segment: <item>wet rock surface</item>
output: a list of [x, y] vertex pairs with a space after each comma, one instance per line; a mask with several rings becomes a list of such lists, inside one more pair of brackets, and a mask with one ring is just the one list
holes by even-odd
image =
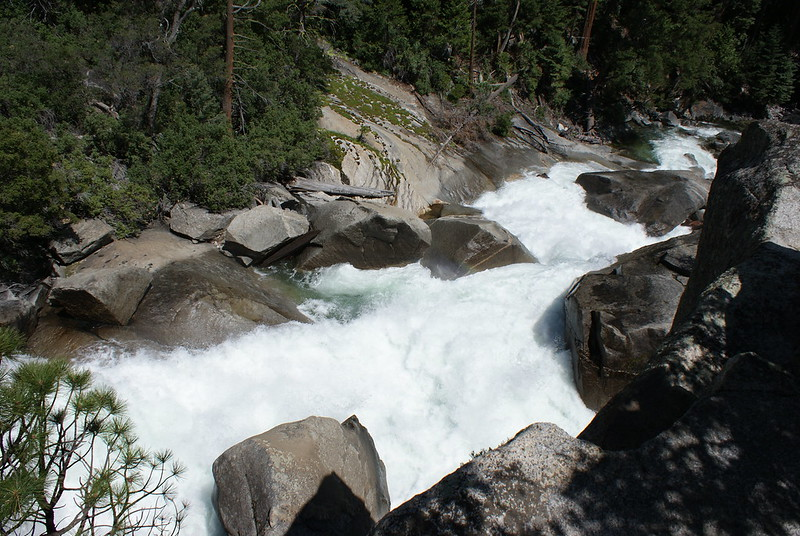
[[694, 232], [620, 256], [614, 265], [582, 276], [571, 288], [565, 299], [566, 340], [570, 348], [576, 385], [583, 401], [591, 409], [598, 410], [614, 395], [643, 371], [670, 330], [676, 309], [691, 270], [700, 232]]
[[423, 265], [430, 269], [433, 275], [442, 279], [453, 279], [481, 271], [517, 263], [536, 263], [536, 259], [530, 252], [514, 235], [494, 221], [475, 215], [442, 216], [430, 223], [431, 235], [431, 246], [426, 251], [421, 261]]
[[612, 172], [594, 172], [581, 174], [576, 181], [586, 192], [586, 201], [589, 209], [624, 223], [642, 223], [650, 236], [662, 236], [666, 234], [705, 206], [710, 184], [692, 171], [641, 171], [627, 170]]

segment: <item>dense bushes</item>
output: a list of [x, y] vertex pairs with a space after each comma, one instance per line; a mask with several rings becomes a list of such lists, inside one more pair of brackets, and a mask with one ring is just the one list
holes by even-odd
[[114, 226], [119, 237], [137, 233], [154, 216], [159, 200], [192, 201], [217, 211], [250, 203], [250, 185], [256, 180], [284, 180], [327, 153], [327, 143], [316, 133], [316, 119], [331, 63], [314, 42], [300, 30], [288, 2], [269, 0], [236, 15], [234, 113], [230, 123], [222, 114], [226, 4], [225, 0], [138, 2], [115, 0], [96, 2], [8, 0], [0, 10], [0, 277], [12, 277], [44, 266], [44, 249], [58, 226], [77, 217], [102, 217]]

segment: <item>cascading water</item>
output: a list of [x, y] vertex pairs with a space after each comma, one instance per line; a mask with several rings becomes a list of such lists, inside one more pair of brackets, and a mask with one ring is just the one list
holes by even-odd
[[[638, 225], [624, 225], [586, 210], [582, 189], [573, 182], [580, 172], [602, 169], [586, 163], [559, 163], [549, 170], [547, 180], [531, 174], [481, 198], [474, 204], [517, 235], [541, 263], [514, 265], [451, 281], [434, 280], [421, 265], [362, 272], [344, 264], [295, 278], [312, 296], [300, 308], [316, 322], [263, 328], [207, 350], [124, 353], [110, 347], [86, 357], [82, 364], [92, 369], [99, 381], [113, 386], [129, 404], [129, 412], [145, 445], [171, 449], [189, 468], [180, 486], [182, 496], [192, 502], [184, 533], [195, 535], [222, 533], [211, 504], [213, 485], [210, 468], [214, 459], [229, 446], [284, 422], [321, 414], [343, 420], [354, 413], [369, 430], [386, 465], [393, 507], [428, 487], [469, 459], [471, 452], [498, 445], [531, 422], [552, 421], [574, 435], [594, 416], [577, 396], [563, 339], [562, 296], [575, 277], [613, 262], [615, 256], [654, 241]], [[685, 144], [687, 136], [674, 131], [655, 149], [658, 154], [672, 154], [676, 144]], [[712, 173], [713, 158], [697, 145], [690, 151], [707, 171]]]

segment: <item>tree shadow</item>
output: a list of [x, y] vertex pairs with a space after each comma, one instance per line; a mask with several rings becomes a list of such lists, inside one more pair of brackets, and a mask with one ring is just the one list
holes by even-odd
[[365, 536], [372, 528], [376, 522], [371, 516], [363, 500], [356, 496], [348, 486], [336, 473], [332, 472], [323, 479], [316, 493], [303, 507], [285, 534], [289, 536]]
[[800, 309], [800, 252], [772, 243], [765, 243], [751, 256], [723, 275], [703, 293], [694, 312], [667, 339], [649, 368], [609, 402], [579, 436], [606, 449], [619, 450], [635, 448], [667, 429], [709, 390], [730, 357], [740, 353], [753, 352], [800, 377], [800, 317], [793, 312]]

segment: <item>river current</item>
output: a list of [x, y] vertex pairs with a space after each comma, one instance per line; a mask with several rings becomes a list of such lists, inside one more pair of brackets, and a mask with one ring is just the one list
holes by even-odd
[[[216, 456], [239, 441], [283, 423], [318, 414], [343, 420], [354, 413], [369, 430], [386, 465], [392, 508], [425, 489], [469, 459], [472, 453], [498, 445], [532, 422], [549, 421], [576, 435], [593, 417], [576, 393], [563, 336], [562, 297], [576, 276], [612, 263], [617, 255], [653, 242], [639, 225], [624, 225], [589, 211], [575, 179], [581, 172], [603, 169], [593, 164], [564, 162], [554, 165], [544, 178], [531, 173], [479, 198], [473, 205], [517, 235], [538, 259], [540, 264], [511, 265], [451, 281], [436, 280], [419, 264], [366, 272], [342, 265], [292, 277], [307, 297], [300, 307], [315, 323], [265, 327], [206, 350], [141, 351], [130, 355], [107, 347], [85, 357], [81, 364], [93, 370], [98, 382], [114, 387], [127, 403], [142, 443], [153, 449], [170, 448], [188, 469], [179, 486], [181, 496], [192, 504], [183, 533], [201, 536], [223, 534], [212, 507], [213, 481], [210, 468]], [[666, 131], [651, 143], [661, 169], [684, 169], [696, 163], [712, 178], [716, 164], [713, 156], [701, 148], [697, 135], [712, 135], [709, 129], [700, 132]], [[687, 232], [679, 228], [669, 236]]]

